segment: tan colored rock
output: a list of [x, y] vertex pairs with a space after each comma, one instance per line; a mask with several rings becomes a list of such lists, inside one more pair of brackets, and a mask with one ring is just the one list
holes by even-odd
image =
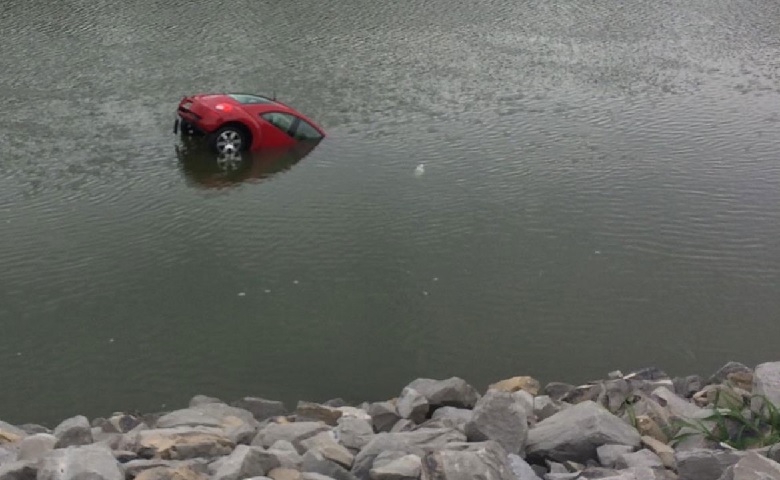
[[267, 476], [274, 480], [300, 480], [301, 476], [301, 472], [297, 470], [288, 468], [276, 468], [268, 472]]
[[753, 380], [753, 373], [749, 371], [741, 371], [737, 372], [733, 372], [727, 375], [728, 384], [745, 391], [749, 393], [752, 392]]
[[320, 421], [330, 426], [336, 426], [339, 418], [343, 415], [343, 412], [339, 409], [320, 404], [310, 402], [300, 401], [297, 406], [296, 411], [297, 421]]
[[12, 443], [17, 442], [27, 436], [25, 432], [17, 427], [2, 421], [0, 421], [0, 444], [7, 443]]
[[742, 408], [744, 404], [744, 398], [739, 392], [726, 385], [719, 384], [717, 385], [709, 385], [694, 395], [693, 400], [698, 406], [703, 407], [711, 405], [717, 408]]
[[135, 480], [207, 480], [206, 476], [198, 472], [187, 466], [180, 466], [175, 468], [165, 467], [157, 467], [149, 469], [143, 471], [135, 477]]
[[651, 418], [645, 415], [636, 417], [636, 425], [640, 435], [651, 437], [664, 444], [668, 443], [668, 438], [659, 425]]
[[541, 387], [539, 381], [529, 376], [518, 376], [503, 380], [502, 380], [489, 386], [490, 389], [501, 390], [511, 392], [515, 392], [519, 390], [523, 390], [533, 395], [537, 395]]
[[661, 460], [664, 466], [669, 469], [676, 470], [676, 464], [674, 449], [665, 443], [651, 436], [642, 436], [641, 440], [644, 446], [655, 453]]
[[156, 458], [168, 459], [172, 460], [221, 456], [229, 454], [235, 447], [235, 443], [225, 436], [221, 429], [204, 427], [180, 427], [176, 428], [165, 428], [140, 431], [137, 438], [137, 450], [151, 450]]

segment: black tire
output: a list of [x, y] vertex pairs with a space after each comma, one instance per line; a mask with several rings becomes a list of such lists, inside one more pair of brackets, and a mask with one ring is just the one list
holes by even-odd
[[227, 154], [246, 151], [249, 146], [249, 135], [243, 127], [236, 125], [226, 125], [213, 132], [209, 137], [209, 146], [216, 152], [222, 154]]

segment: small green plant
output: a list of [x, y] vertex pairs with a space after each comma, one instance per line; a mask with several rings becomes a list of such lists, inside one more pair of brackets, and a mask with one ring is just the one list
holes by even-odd
[[[780, 443], [780, 412], [776, 406], [763, 395], [752, 395], [749, 399], [761, 399], [761, 407], [757, 412], [753, 412], [744, 405], [728, 404], [728, 408], [715, 408], [710, 416], [701, 419], [689, 421], [685, 420], [677, 420], [678, 427], [688, 427], [681, 431], [673, 438], [671, 444], [675, 445], [686, 438], [697, 435], [701, 435], [708, 440], [719, 443], [723, 443], [740, 450], [762, 447]], [[719, 403], [716, 395], [715, 406]]]

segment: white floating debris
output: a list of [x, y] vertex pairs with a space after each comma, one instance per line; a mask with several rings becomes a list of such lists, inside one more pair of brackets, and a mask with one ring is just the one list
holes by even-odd
[[427, 291], [423, 291], [423, 295], [426, 296], [429, 294]]
[[422, 176], [425, 172], [425, 168], [424, 164], [419, 164], [416, 168], [414, 173], [416, 177]]
[[595, 250], [595, 251], [594, 253], [598, 255], [599, 254], [601, 254], [601, 251], [599, 250]]
[[267, 293], [271, 293], [271, 290], [269, 289], [265, 289], [264, 291], [267, 295]]
[[240, 297], [242, 297], [246, 295], [246, 293], [244, 292], [239, 292], [238, 295]]
[[114, 338], [110, 338], [109, 341], [109, 343], [114, 343], [115, 339]]
[[16, 355], [16, 356], [20, 356], [23, 354], [21, 352], [17, 352]]
[[433, 280], [434, 281], [438, 281], [438, 277], [434, 277]]
[[293, 283], [297, 285], [298, 283], [299, 285], [299, 281], [298, 280], [294, 280]]

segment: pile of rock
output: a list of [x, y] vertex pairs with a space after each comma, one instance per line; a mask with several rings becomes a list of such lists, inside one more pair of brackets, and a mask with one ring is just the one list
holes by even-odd
[[760, 365], [754, 370], [732, 361], [706, 381], [697, 376], [672, 379], [654, 367], [625, 375], [615, 371], [606, 379], [579, 386], [555, 383], [542, 386], [531, 377], [516, 377], [493, 384], [483, 396], [461, 378], [415, 380], [404, 388], [398, 398], [354, 407], [336, 399], [322, 404], [300, 402], [292, 413], [281, 403], [260, 398], [245, 398], [229, 404], [212, 397], [196, 396], [187, 408], [162, 414], [144, 415], [121, 413], [89, 422], [83, 415], [66, 420], [52, 431], [37, 425], [14, 426], [0, 421], [0, 480], [289, 480], [560, 480], [593, 479], [630, 480], [741, 480], [780, 479], [780, 448], [758, 445], [750, 451], [735, 450], [696, 429], [680, 426], [682, 420], [706, 426], [713, 409], [745, 407], [746, 415], [761, 408], [766, 399], [780, 407], [780, 362]]

